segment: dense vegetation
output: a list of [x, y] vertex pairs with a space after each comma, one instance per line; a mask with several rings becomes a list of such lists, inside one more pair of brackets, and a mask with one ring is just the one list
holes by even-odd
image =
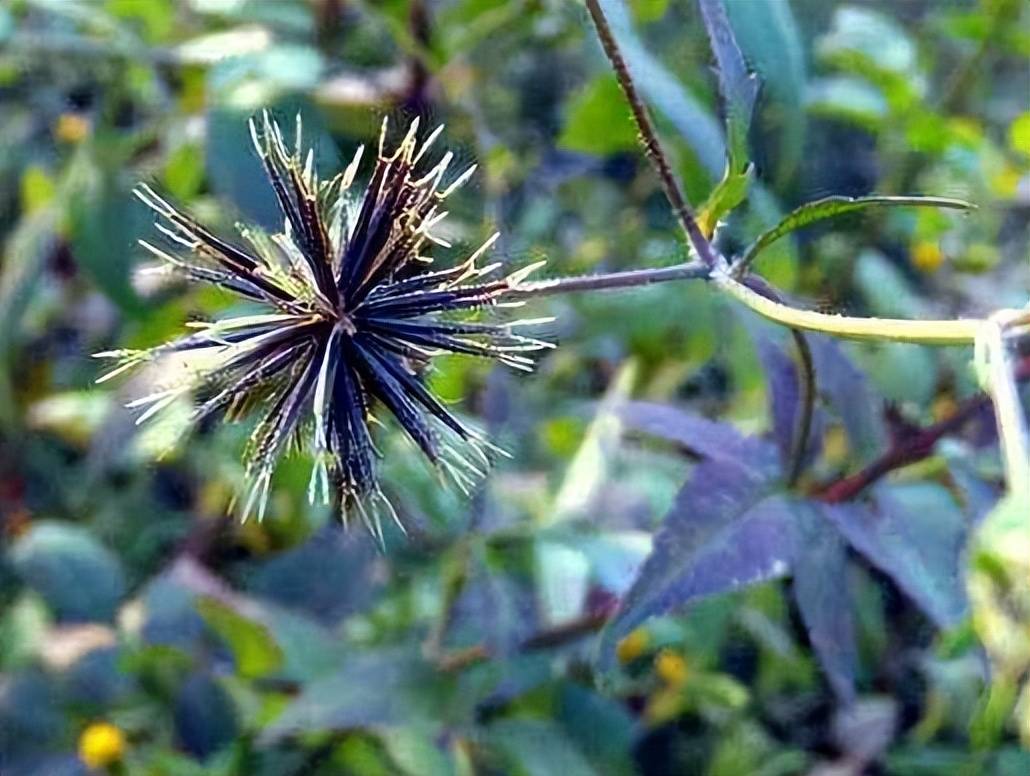
[[[602, 0], [609, 31], [654, 121], [670, 176], [656, 175], [618, 78], [582, 3], [559, 0], [187, 0], [13, 0], [0, 14], [0, 774], [528, 774], [890, 774], [894, 776], [1030, 773], [1030, 482], [1025, 414], [1030, 365], [1025, 309], [1030, 288], [1030, 9], [1016, 0], [827, 3], [822, 0]], [[547, 294], [527, 280], [518, 317], [555, 319], [532, 332], [559, 347], [536, 354], [533, 374], [459, 354], [436, 357], [424, 380], [449, 408], [508, 452], [468, 496], [439, 476], [386, 412], [375, 433], [381, 486], [407, 532], [385, 519], [381, 541], [308, 496], [311, 455], [288, 455], [274, 472], [264, 519], [236, 520], [233, 502], [249, 485], [241, 455], [254, 424], [209, 417], [186, 435], [192, 400], [183, 395], [142, 426], [125, 403], [163, 388], [185, 365], [159, 358], [125, 379], [94, 383], [105, 370], [91, 353], [152, 347], [180, 336], [190, 322], [253, 312], [228, 291], [141, 272], [153, 259], [135, 241], [161, 237], [132, 189], [142, 180], [224, 236], [241, 222], [280, 232], [284, 221], [246, 124], [266, 107], [288, 129], [298, 113], [324, 179], [341, 170], [361, 142], [374, 150], [384, 114], [400, 135], [416, 115], [477, 175], [448, 199], [447, 249], [434, 249], [434, 269], [454, 266], [500, 229], [490, 256], [509, 272], [547, 258], [539, 277], [578, 277], [668, 267], [639, 287]], [[680, 184], [694, 216], [669, 206]], [[938, 321], [918, 333], [899, 320]]]

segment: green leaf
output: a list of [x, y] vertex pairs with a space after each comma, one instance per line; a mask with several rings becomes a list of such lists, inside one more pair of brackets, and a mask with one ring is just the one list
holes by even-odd
[[122, 567], [117, 556], [97, 541], [91, 533], [82, 527], [65, 523], [43, 521], [34, 524], [30, 530], [18, 540], [11, 550], [10, 556], [16, 571], [26, 584], [41, 595], [59, 620], [86, 621], [111, 621], [126, 588]]
[[886, 99], [881, 91], [863, 79], [847, 76], [834, 76], [816, 79], [809, 85], [806, 95], [806, 102], [809, 112], [817, 116], [839, 120], [856, 125], [871, 131], [878, 131], [889, 113]]
[[655, 105], [676, 128], [688, 144], [712, 180], [716, 179], [724, 169], [726, 155], [724, 138], [718, 123], [706, 107], [701, 105], [649, 50], [637, 36], [623, 0], [599, 0], [638, 87], [647, 99]]
[[143, 311], [143, 306], [131, 283], [132, 269], [137, 251], [137, 237], [144, 232], [148, 217], [143, 206], [125, 190], [118, 186], [113, 176], [98, 169], [87, 169], [72, 188], [68, 206], [70, 236], [75, 259], [105, 295], [126, 313], [137, 314]]
[[56, 243], [56, 235], [59, 219], [59, 209], [53, 204], [22, 217], [11, 230], [4, 245], [3, 260], [0, 264], [0, 423], [7, 427], [15, 421], [13, 387], [9, 371], [12, 354], [17, 345], [24, 315], [29, 305], [33, 293], [43, 274], [47, 261]]
[[600, 772], [595, 770], [584, 756], [552, 721], [525, 718], [511, 718], [501, 720], [491, 725], [488, 731], [488, 741], [502, 753], [510, 768], [506, 772], [523, 776], [599, 776]]
[[613, 775], [636, 773], [631, 757], [636, 725], [633, 717], [621, 702], [579, 685], [567, 683], [559, 691], [556, 703], [555, 717], [585, 756], [601, 773]]
[[787, 215], [779, 224], [763, 233], [753, 242], [745, 252], [741, 260], [745, 264], [749, 265], [762, 250], [789, 233], [818, 221], [868, 208], [879, 207], [931, 207], [964, 210], [973, 210], [976, 206], [963, 200], [935, 197], [883, 196], [869, 196], [856, 198], [841, 196], [832, 196], [804, 204]]
[[265, 740], [274, 741], [293, 734], [359, 728], [369, 729], [417, 723], [430, 726], [440, 718], [442, 681], [420, 657], [416, 650], [399, 647], [388, 647], [362, 652], [349, 652], [337, 670], [309, 683], [261, 735]]
[[384, 748], [401, 772], [410, 776], [452, 776], [458, 772], [451, 757], [434, 741], [433, 736], [426, 732], [410, 726], [389, 728], [382, 736], [381, 741]]
[[706, 201], [698, 211], [697, 219], [699, 226], [706, 237], [711, 238], [715, 233], [720, 221], [742, 202], [746, 197], [753, 174], [753, 166], [745, 165], [743, 173], [737, 174], [731, 172], [732, 162], [727, 168], [723, 178], [709, 196]]
[[916, 65], [916, 48], [902, 27], [888, 16], [870, 8], [851, 6], [842, 6], [835, 11], [831, 31], [820, 39], [817, 45], [817, 53], [820, 58], [846, 66], [859, 72], [867, 72], [871, 69], [894, 74], [910, 73]]
[[636, 150], [639, 146], [637, 131], [615, 76], [604, 75], [596, 78], [569, 100], [565, 125], [558, 141], [559, 146], [570, 150], [602, 156], [624, 151]]
[[[748, 134], [758, 87], [757, 81], [749, 72], [728, 20], [722, 0], [700, 0], [700, 6], [705, 25], [716, 61], [720, 91], [725, 104], [727, 148], [729, 167], [720, 187], [747, 169], [749, 163], [748, 144]], [[713, 227], [717, 218], [709, 221]]]
[[205, 596], [198, 599], [196, 604], [198, 612], [209, 626], [230, 648], [239, 674], [250, 679], [268, 675], [279, 669], [283, 662], [283, 653], [272, 637], [267, 627], [258, 621], [246, 617], [218, 599], [209, 596]]

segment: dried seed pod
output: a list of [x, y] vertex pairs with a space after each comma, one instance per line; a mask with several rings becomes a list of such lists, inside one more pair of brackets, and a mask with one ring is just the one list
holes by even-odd
[[477, 267], [477, 261], [496, 240], [496, 234], [464, 262], [448, 269], [429, 270], [431, 244], [447, 244], [432, 232], [447, 214], [440, 209], [446, 197], [471, 176], [473, 167], [447, 182], [450, 152], [429, 169], [419, 169], [440, 128], [419, 144], [417, 119], [392, 154], [385, 154], [386, 122], [370, 180], [361, 192], [353, 192], [362, 154], [360, 147], [348, 167], [329, 181], [318, 180], [311, 151], [302, 154], [299, 116], [294, 151], [289, 151], [279, 126], [266, 114], [250, 123], [252, 137], [284, 217], [283, 232], [269, 236], [254, 228], [240, 227], [243, 243], [223, 240], [143, 184], [135, 194], [159, 215], [157, 226], [169, 243], [168, 251], [142, 239], [140, 243], [172, 272], [193, 281], [215, 284], [268, 308], [266, 312], [201, 324], [198, 331], [145, 351], [113, 351], [97, 355], [119, 361], [101, 381], [167, 354], [203, 354], [202, 364], [175, 386], [138, 399], [129, 406], [145, 408], [138, 421], [147, 420], [185, 394], [203, 395], [191, 416], [195, 422], [218, 412], [233, 418], [264, 408], [245, 452], [249, 490], [242, 502], [242, 514], [263, 516], [272, 472], [293, 440], [315, 457], [308, 497], [328, 501], [337, 490], [344, 517], [353, 509], [379, 537], [383, 510], [397, 518], [378, 485], [371, 413], [383, 406], [427, 457], [466, 490], [497, 449], [448, 410], [421, 381], [422, 368], [439, 352], [492, 358], [517, 369], [531, 369], [530, 353], [550, 344], [515, 332], [516, 327], [536, 321], [485, 322], [462, 320], [453, 313], [498, 305], [537, 264], [496, 280], [486, 279], [499, 265]]

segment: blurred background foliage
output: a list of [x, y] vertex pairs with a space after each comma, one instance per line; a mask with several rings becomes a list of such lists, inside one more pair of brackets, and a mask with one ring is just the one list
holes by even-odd
[[[463, 249], [502, 229], [499, 258], [516, 266], [546, 256], [554, 276], [681, 262], [686, 252], [580, 3], [549, 0], [7, 0], [0, 7], [0, 766], [3, 776], [104, 771], [132, 774], [707, 774], [711, 776], [878, 773], [909, 776], [1030, 773], [1030, 759], [1019, 746], [1019, 682], [1030, 661], [1030, 638], [1015, 623], [1007, 671], [989, 675], [969, 618], [957, 562], [968, 529], [1000, 493], [1000, 469], [989, 417], [877, 486], [905, 521], [905, 534], [878, 536], [886, 549], [949, 545], [932, 558], [899, 554], [878, 565], [851, 551], [842, 568], [854, 605], [855, 661], [843, 674], [821, 669], [787, 581], [764, 582], [642, 623], [598, 661], [597, 632], [631, 584], [695, 459], [627, 428], [616, 409], [627, 397], [683, 407], [750, 435], [775, 434], [785, 339], [694, 283], [533, 301], [530, 314], [557, 316], [547, 334], [561, 345], [528, 377], [464, 358], [443, 359], [431, 377], [434, 388], [475, 418], [511, 453], [470, 500], [442, 486], [403, 439], [383, 437], [385, 484], [410, 533], [388, 535], [386, 551], [305, 502], [308, 462], [290, 459], [278, 472], [265, 522], [241, 524], [228, 515], [245, 428], [215, 423], [169, 451], [187, 409], [137, 429], [123, 403], [161, 375], [95, 387], [98, 349], [150, 346], [234, 303], [221, 292], [162, 284], [136, 272], [151, 219], [128, 192], [145, 179], [224, 230], [240, 219], [278, 228], [275, 206], [247, 137], [246, 118], [264, 106], [287, 119], [299, 110], [326, 172], [374, 137], [383, 116], [441, 121], [458, 157], [481, 164], [474, 185], [453, 200], [450, 237]], [[907, 317], [973, 315], [1026, 303], [1030, 175], [1030, 8], [1017, 0], [726, 0], [728, 16], [746, 57], [763, 81], [749, 141], [758, 179], [718, 236], [732, 253], [799, 203], [830, 194], [927, 194], [962, 197], [980, 205], [969, 217], [929, 209], [874, 211], [806, 229], [764, 252], [756, 268], [781, 288], [826, 310]], [[817, 489], [877, 458], [900, 429], [946, 419], [976, 388], [967, 350], [888, 345], [835, 349], [836, 413], [826, 412], [802, 487]], [[723, 173], [725, 147], [708, 44], [697, 8], [686, 0], [632, 0], [619, 32], [693, 202], [703, 201]], [[889, 564], [926, 564], [902, 581]], [[842, 685], [858, 693], [849, 705], [835, 699]]]

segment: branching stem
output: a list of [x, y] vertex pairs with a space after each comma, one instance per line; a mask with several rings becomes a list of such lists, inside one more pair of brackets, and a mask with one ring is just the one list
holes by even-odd
[[634, 120], [638, 128], [644, 149], [659, 177], [665, 194], [691, 245], [701, 260], [709, 267], [715, 267], [716, 260], [711, 245], [702, 232], [671, 168], [648, 110], [640, 96], [608, 22], [598, 0], [586, 0], [586, 5], [605, 53], [611, 64], [617, 79], [631, 109]]

